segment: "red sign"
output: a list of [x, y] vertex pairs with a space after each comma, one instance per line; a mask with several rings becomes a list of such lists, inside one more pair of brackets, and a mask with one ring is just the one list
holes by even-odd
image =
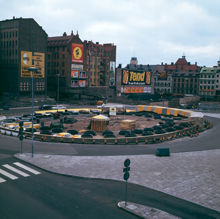
[[72, 44], [72, 63], [83, 63], [83, 44]]

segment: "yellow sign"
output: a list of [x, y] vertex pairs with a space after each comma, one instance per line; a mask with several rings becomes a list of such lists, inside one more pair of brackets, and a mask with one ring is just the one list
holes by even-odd
[[34, 77], [39, 78], [44, 78], [45, 74], [45, 54], [43, 53], [39, 53], [35, 52], [32, 58], [33, 59], [34, 67], [38, 68], [37, 72], [34, 75]]
[[32, 66], [32, 52], [26, 51], [21, 51], [21, 77], [31, 77], [31, 72], [27, 69]]
[[141, 72], [136, 72], [130, 71], [130, 79], [131, 83], [132, 81], [136, 82], [136, 81], [140, 82], [144, 82], [145, 78], [145, 72], [139, 73]]
[[29, 71], [28, 68], [33, 67], [39, 68], [38, 69], [34, 74], [34, 77], [37, 78], [44, 78], [45, 76], [45, 54], [43, 53], [34, 52], [33, 54], [29, 51], [21, 51], [21, 77], [28, 78], [32, 77], [32, 72]]

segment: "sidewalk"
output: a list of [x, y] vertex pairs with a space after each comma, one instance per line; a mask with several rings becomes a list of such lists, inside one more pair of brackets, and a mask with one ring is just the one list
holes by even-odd
[[55, 155], [35, 154], [33, 159], [30, 154], [16, 154], [15, 157], [30, 163], [46, 170], [60, 174], [84, 177], [89, 178], [94, 178], [111, 179], [123, 181], [123, 164], [125, 159], [128, 158], [131, 160], [130, 168], [131, 167], [129, 182], [137, 184], [167, 193], [174, 196], [196, 203], [215, 210], [220, 211], [220, 159], [220, 149], [216, 150], [196, 152], [175, 153], [168, 157], [156, 157], [155, 155], [119, 156], [71, 156]]

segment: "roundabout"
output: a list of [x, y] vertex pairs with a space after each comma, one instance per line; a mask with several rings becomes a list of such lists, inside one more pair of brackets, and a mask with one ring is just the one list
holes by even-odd
[[[123, 160], [128, 157], [131, 159], [131, 177], [129, 186], [140, 185], [151, 189], [160, 191], [164, 194], [169, 194], [174, 198], [173, 196], [219, 211], [219, 200], [217, 191], [219, 191], [218, 181], [219, 181], [218, 167], [219, 147], [219, 133], [220, 123], [219, 119], [204, 116], [204, 118], [199, 117], [199, 121], [211, 121], [207, 124], [213, 124], [213, 128], [200, 133], [198, 137], [192, 138], [189, 136], [174, 137], [172, 141], [156, 142], [148, 142], [146, 145], [145, 142], [127, 144], [126, 142], [121, 144], [119, 142], [117, 145], [103, 142], [99, 144], [79, 144], [71, 141], [66, 143], [61, 141], [56, 143], [52, 141], [35, 141], [35, 154], [33, 158], [30, 155], [30, 149], [31, 142], [30, 137], [26, 137], [23, 142], [24, 154], [17, 154], [16, 157], [29, 163], [49, 171], [66, 175], [85, 177], [90, 182], [87, 178], [97, 178], [118, 180], [122, 180], [121, 165], [123, 165]], [[0, 136], [1, 140], [1, 151], [3, 154], [10, 150], [12, 155], [19, 151], [19, 139], [6, 134]], [[169, 147], [171, 152], [171, 156], [162, 158], [154, 156], [157, 147]], [[176, 207], [170, 202], [166, 212], [172, 213]], [[206, 209], [198, 209], [194, 212], [203, 212], [207, 217], [210, 210]], [[180, 204], [186, 212], [189, 208], [189, 202], [185, 207], [184, 202]], [[189, 118], [183, 118], [180, 120], [173, 120], [179, 123]], [[141, 204], [148, 205], [145, 197]], [[129, 196], [129, 200], [135, 200], [135, 196]], [[154, 204], [153, 206], [160, 209], [160, 205]], [[135, 115], [137, 119], [143, 116]], [[107, 175], [106, 169], [110, 171]], [[215, 210], [214, 214], [219, 215]], [[82, 114], [86, 116], [91, 114]], [[196, 119], [192, 117], [193, 122]], [[138, 199], [134, 202], [138, 203]]]
[[[114, 107], [115, 112], [113, 116], [111, 113], [111, 107], [106, 107], [101, 109], [85, 108], [60, 109], [54, 110], [35, 111], [33, 118], [33, 139], [38, 141], [57, 142], [71, 143], [92, 144], [120, 144], [157, 143], [187, 136], [194, 137], [199, 135], [199, 133], [213, 126], [211, 122], [203, 118], [203, 114], [191, 111], [179, 109], [156, 106], [139, 105], [137, 106], [131, 106], [128, 108]], [[23, 114], [23, 116], [19, 116], [2, 120], [0, 128], [1, 134], [16, 136], [19, 136], [19, 122], [22, 122], [22, 126], [25, 138], [32, 138], [32, 114]]]

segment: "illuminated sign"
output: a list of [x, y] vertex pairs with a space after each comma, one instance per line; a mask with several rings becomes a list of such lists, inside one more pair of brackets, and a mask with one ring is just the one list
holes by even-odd
[[72, 44], [72, 63], [83, 63], [83, 44]]
[[29, 51], [21, 51], [21, 77], [24, 78], [31, 78], [32, 76], [32, 72], [31, 72], [27, 69], [31, 67], [36, 67], [38, 70], [34, 73], [34, 77], [37, 78], [44, 78], [45, 76], [45, 55], [44, 53], [40, 53], [36, 52], [33, 53]]
[[123, 70], [122, 79], [122, 84], [127, 85], [150, 85], [151, 83], [151, 72], [139, 71], [135, 71]]

